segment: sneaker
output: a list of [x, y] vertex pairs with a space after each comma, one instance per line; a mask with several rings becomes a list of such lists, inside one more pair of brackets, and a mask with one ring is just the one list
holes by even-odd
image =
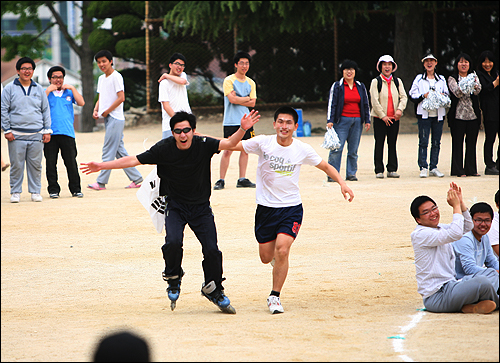
[[237, 183], [236, 187], [239, 188], [255, 188], [256, 186], [256, 184], [251, 182], [249, 179], [245, 178], [238, 180]]
[[485, 175], [499, 175], [499, 170], [495, 167], [490, 167], [492, 168], [486, 167], [485, 170]]
[[284, 310], [280, 302], [280, 298], [276, 296], [272, 295], [267, 298], [267, 304], [271, 313], [273, 314], [282, 313], [284, 312]]
[[428, 169], [424, 168], [420, 170], [420, 178], [427, 178], [428, 176]]
[[74, 192], [76, 193], [72, 193], [72, 197], [76, 197], [81, 198], [84, 196], [83, 193], [79, 192]]
[[142, 186], [139, 184], [141, 183], [137, 184], [134, 182], [133, 182], [124, 188], [127, 188], [125, 189], [135, 188], [139, 188]]
[[[376, 178], [381, 179], [385, 178], [384, 177], [384, 173], [376, 173]], [[388, 172], [388, 176], [389, 178], [389, 174]]]
[[351, 181], [358, 181], [357, 177], [354, 175], [350, 175], [346, 177], [346, 180]]
[[43, 199], [41, 195], [37, 193], [32, 193], [31, 196], [31, 200], [34, 202], [42, 202]]
[[88, 184], [87, 187], [88, 188], [95, 190], [103, 190], [107, 189], [105, 187], [101, 187], [98, 182], [96, 182], [92, 184]]
[[19, 203], [20, 201], [20, 193], [12, 193], [10, 201], [12, 203]]
[[390, 178], [399, 178], [400, 176], [399, 174], [394, 171], [390, 172], [387, 172], [387, 177]]
[[225, 181], [223, 179], [219, 179], [215, 184], [214, 186], [214, 190], [220, 190], [225, 188]]
[[435, 169], [430, 170], [429, 175], [431, 176], [435, 176], [440, 178], [445, 176], [444, 175], [444, 174], [440, 172], [437, 168], [433, 168]]
[[50, 193], [49, 196], [51, 199], [55, 199], [59, 198], [59, 193]]

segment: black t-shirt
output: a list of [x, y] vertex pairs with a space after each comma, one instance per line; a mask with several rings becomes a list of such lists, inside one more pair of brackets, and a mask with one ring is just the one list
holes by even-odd
[[200, 204], [209, 201], [211, 193], [211, 159], [215, 153], [219, 153], [219, 140], [207, 137], [194, 136], [191, 147], [187, 150], [179, 150], [176, 145], [175, 138], [171, 137], [162, 140], [155, 144], [148, 150], [138, 155], [137, 158], [141, 164], [156, 164], [158, 175], [160, 179], [160, 195], [166, 195], [174, 200], [178, 202], [189, 204]]

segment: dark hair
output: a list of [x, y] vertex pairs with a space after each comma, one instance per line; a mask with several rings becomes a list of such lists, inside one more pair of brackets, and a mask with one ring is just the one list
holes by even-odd
[[196, 129], [196, 116], [190, 113], [184, 111], [181, 111], [177, 112], [171, 117], [170, 122], [170, 126], [172, 131], [177, 123], [185, 121], [188, 121], [192, 129]]
[[186, 58], [180, 53], [175, 53], [170, 57], [169, 62], [169, 64], [174, 63], [177, 59], [181, 59], [185, 63], [187, 63]]
[[108, 50], [100, 50], [100, 51], [96, 53], [94, 58], [96, 62], [99, 58], [105, 57], [111, 62], [113, 61], [113, 57], [112, 53]]
[[63, 67], [59, 66], [54, 66], [50, 68], [47, 73], [47, 76], [49, 80], [51, 79], [53, 72], [61, 71], [64, 77], [65, 75], [65, 69]]
[[236, 53], [233, 59], [233, 64], [237, 64], [242, 58], [248, 59], [249, 62], [251, 62], [251, 56], [246, 52], [240, 51]]
[[458, 64], [459, 62], [462, 58], [469, 62], [469, 68], [467, 72], [467, 74], [472, 73], [473, 71], [473, 63], [471, 57], [467, 54], [462, 52], [455, 58], [454, 67], [454, 74], [458, 75], [459, 71], [458, 70]]
[[23, 57], [18, 60], [16, 64], [16, 70], [18, 70], [19, 71], [22, 65], [22, 64], [29, 63], [32, 65], [33, 71], [36, 67], [35, 63], [31, 58], [27, 57]]
[[435, 201], [431, 198], [427, 196], [423, 195], [419, 196], [414, 199], [410, 206], [410, 211], [412, 216], [416, 219], [420, 217], [420, 213], [419, 208], [422, 204], [428, 201], [432, 202], [435, 206], [436, 205]]
[[495, 192], [495, 197], [494, 199], [497, 206], [500, 204], [500, 202], [499, 198], [500, 198], [499, 194], [499, 190], [497, 190], [496, 194]]
[[477, 213], [489, 213], [492, 219], [493, 219], [493, 210], [491, 206], [487, 203], [483, 202], [478, 202], [471, 207], [469, 211], [472, 218]]
[[120, 332], [118, 333], [111, 334], [101, 340], [98, 345], [94, 353], [93, 362], [150, 362], [150, 353], [148, 344], [144, 339], [134, 334], [126, 332]]
[[345, 59], [342, 63], [341, 65], [340, 72], [342, 75], [343, 70], [353, 68], [357, 74], [358, 70], [358, 64], [354, 61], [349, 59]]
[[276, 121], [279, 114], [287, 114], [292, 116], [294, 120], [294, 124], [297, 124], [298, 120], [298, 114], [295, 109], [289, 106], [281, 106], [275, 111], [274, 116], [274, 121]]
[[486, 50], [481, 53], [478, 58], [477, 63], [477, 71], [480, 72], [485, 73], [487, 72], [483, 69], [482, 64], [485, 60], [487, 57], [492, 63], [493, 61], [493, 66], [491, 71], [490, 72], [494, 79], [498, 71], [496, 70], [498, 69], [496, 59], [492, 51]]

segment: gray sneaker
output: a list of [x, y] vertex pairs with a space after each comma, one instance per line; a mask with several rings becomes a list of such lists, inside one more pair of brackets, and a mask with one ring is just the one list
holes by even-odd
[[445, 176], [444, 175], [442, 172], [441, 172], [436, 168], [435, 168], [431, 170], [430, 169], [429, 175], [431, 176], [435, 176], [440, 178]]
[[390, 172], [387, 172], [387, 177], [390, 178], [399, 178], [400, 176], [399, 174], [394, 171]]
[[385, 178], [384, 177], [384, 174], [382, 173], [376, 173], [376, 178], [381, 179]]

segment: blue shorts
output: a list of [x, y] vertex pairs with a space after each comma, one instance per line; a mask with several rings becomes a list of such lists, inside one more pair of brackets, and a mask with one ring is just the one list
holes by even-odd
[[303, 210], [302, 203], [296, 206], [279, 208], [274, 208], [258, 205], [255, 214], [255, 235], [258, 243], [266, 243], [276, 240], [278, 234], [283, 233], [291, 236], [295, 239], [302, 223], [303, 215]]

